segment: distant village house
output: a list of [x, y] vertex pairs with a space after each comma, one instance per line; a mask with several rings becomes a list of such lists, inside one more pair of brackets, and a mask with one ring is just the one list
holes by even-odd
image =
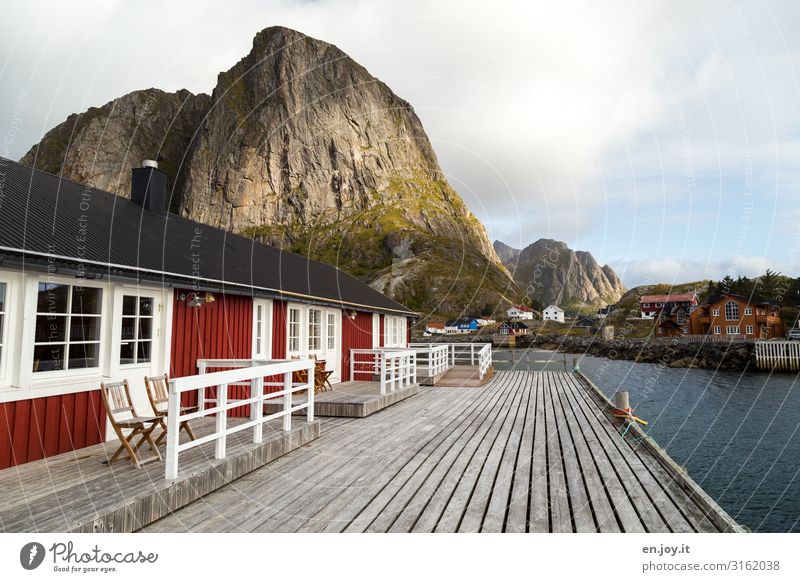
[[501, 335], [513, 335], [511, 336], [527, 335], [528, 331], [528, 326], [521, 322], [505, 322], [499, 325], [498, 332]]
[[555, 305], [551, 305], [543, 310], [542, 314], [542, 319], [545, 321], [554, 321], [562, 323], [565, 321], [564, 314], [564, 310]]
[[513, 306], [507, 310], [507, 316], [511, 321], [534, 320], [534, 310], [528, 307], [521, 305], [516, 305], [518, 306]]

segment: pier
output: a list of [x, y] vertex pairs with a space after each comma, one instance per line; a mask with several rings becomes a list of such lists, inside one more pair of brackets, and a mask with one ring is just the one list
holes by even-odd
[[[0, 503], [0, 524], [4, 531], [130, 531], [142, 527], [144, 531], [381, 532], [711, 532], [744, 530], [656, 445], [632, 429], [624, 436], [620, 421], [612, 418], [610, 402], [579, 373], [499, 371], [482, 387], [423, 387], [418, 394], [365, 418], [326, 417], [318, 420], [320, 436], [295, 440], [268, 464], [237, 473], [238, 479], [216, 478], [217, 490], [184, 487], [181, 494], [164, 494], [168, 483], [155, 465], [152, 475], [126, 464], [103, 466], [97, 455], [104, 445], [0, 472], [0, 485], [6, 493]], [[96, 501], [108, 497], [125, 504], [125, 488], [135, 481], [127, 495], [140, 497], [140, 509], [126, 521], [116, 508]], [[178, 496], [188, 503], [176, 506], [170, 502]], [[203, 447], [194, 450], [201, 464]]]

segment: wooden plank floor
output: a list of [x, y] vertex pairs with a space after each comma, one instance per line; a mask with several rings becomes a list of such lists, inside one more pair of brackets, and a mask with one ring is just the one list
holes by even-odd
[[[228, 456], [223, 460], [214, 459], [214, 443], [208, 443], [181, 453], [179, 478], [172, 480], [165, 480], [165, 466], [163, 462], [150, 462], [138, 470], [127, 460], [117, 462], [110, 466], [105, 463], [119, 445], [116, 440], [0, 471], [0, 532], [133, 531], [174, 511], [301, 446], [319, 436], [319, 420], [309, 424], [303, 419], [294, 419], [291, 432], [283, 432], [281, 420], [268, 421], [263, 428], [263, 442], [257, 446], [251, 442], [252, 431], [244, 430], [229, 436], [227, 442]], [[215, 420], [203, 418], [192, 421], [191, 425], [198, 438], [211, 433]], [[145, 445], [140, 451], [144, 460], [151, 454]], [[246, 419], [229, 418], [229, 427]], [[182, 443], [187, 437], [182, 433]]]
[[491, 378], [494, 372], [494, 368], [490, 367], [483, 379], [480, 378], [478, 366], [457, 365], [452, 367], [441, 376], [436, 383], [437, 386], [446, 387], [479, 387], [485, 385]]
[[269, 532], [582, 532], [713, 531], [741, 529], [714, 503], [702, 502], [692, 481], [667, 468], [640, 441], [628, 442], [613, 425], [599, 396], [579, 376], [562, 372], [497, 372], [482, 391], [427, 387], [420, 394], [365, 419], [322, 418], [322, 436], [309, 444], [144, 528], [149, 532], [224, 531]]
[[[384, 394], [380, 394], [380, 383], [373, 381], [348, 381], [334, 384], [331, 389], [315, 394], [315, 417], [346, 417], [363, 418], [417, 394], [421, 389], [420, 385], [416, 384]], [[278, 398], [265, 405], [265, 413], [275, 413], [282, 409], [282, 398]], [[292, 406], [296, 406], [306, 401], [305, 396], [292, 398]], [[305, 414], [304, 410], [297, 414]]]

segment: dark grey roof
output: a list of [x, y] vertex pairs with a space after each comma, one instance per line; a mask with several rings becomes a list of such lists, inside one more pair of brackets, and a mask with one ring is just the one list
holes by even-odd
[[233, 292], [302, 300], [412, 315], [412, 311], [337, 268], [239, 236], [171, 214], [161, 215], [148, 211], [129, 200], [0, 158], [0, 260], [23, 259], [26, 267], [51, 265], [57, 268], [77, 268], [108, 276], [134, 276], [140, 279], [178, 286], [198, 286]]

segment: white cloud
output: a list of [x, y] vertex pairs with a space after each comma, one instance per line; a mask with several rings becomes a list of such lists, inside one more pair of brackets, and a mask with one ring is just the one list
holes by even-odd
[[651, 284], [677, 284], [705, 280], [721, 280], [726, 274], [735, 278], [739, 276], [754, 277], [761, 275], [767, 268], [782, 273], [791, 273], [794, 269], [787, 262], [769, 260], [763, 257], [742, 256], [720, 261], [702, 261], [691, 258], [683, 259], [672, 257], [639, 260], [619, 261], [612, 261], [611, 265], [628, 288]]

